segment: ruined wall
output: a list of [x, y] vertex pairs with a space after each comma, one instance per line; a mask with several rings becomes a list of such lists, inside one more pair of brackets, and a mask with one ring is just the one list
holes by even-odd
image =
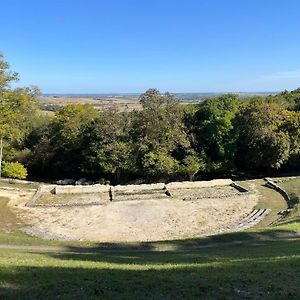
[[92, 193], [96, 193], [109, 192], [110, 187], [109, 185], [105, 185], [95, 184], [96, 185], [78, 186], [71, 185], [61, 186], [55, 186], [53, 193], [56, 194], [74, 194], [87, 193], [85, 194]]
[[198, 181], [190, 182], [192, 181], [178, 182], [172, 182], [167, 184], [168, 189], [184, 189], [201, 188], [219, 186], [226, 186], [231, 184], [233, 180], [229, 179], [213, 179], [215, 180], [205, 181]]

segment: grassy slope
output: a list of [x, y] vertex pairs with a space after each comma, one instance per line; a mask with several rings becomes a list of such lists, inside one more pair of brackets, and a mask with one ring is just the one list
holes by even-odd
[[17, 250], [0, 250], [0, 296], [9, 299], [155, 299], [285, 299], [290, 298], [299, 299], [300, 295], [299, 283], [300, 273], [300, 239], [281, 239], [274, 241], [267, 241], [244, 245], [236, 245], [206, 249], [153, 253], [120, 252], [104, 253], [54, 253], [28, 252]]
[[269, 208], [273, 210], [270, 213], [259, 225], [261, 227], [268, 226], [273, 223], [278, 219], [278, 212], [287, 209], [287, 203], [279, 193], [265, 186], [265, 181], [262, 179], [258, 179], [256, 180], [252, 180], [240, 182], [241, 185], [253, 191], [258, 191], [260, 194], [259, 200], [255, 208], [258, 209], [265, 208]]
[[[101, 245], [85, 242], [68, 242], [44, 241], [19, 233], [0, 233], [0, 243], [58, 246], [64, 251], [55, 252], [52, 248], [42, 250], [0, 249], [0, 299], [58, 299], [72, 299], [76, 298], [87, 299], [215, 299], [300, 299], [300, 239], [293, 234], [300, 231], [300, 224], [291, 218], [292, 222], [278, 226], [254, 228], [243, 232], [231, 233], [199, 239], [184, 240], [158, 243], [115, 245]], [[287, 207], [277, 193], [262, 186], [262, 181], [244, 183], [259, 190], [262, 194], [257, 207], [273, 208], [273, 215], [269, 216], [264, 225], [268, 225], [277, 218], [277, 211]], [[103, 248], [110, 249], [115, 247], [123, 249], [102, 252]], [[163, 252], [154, 252], [158, 249], [169, 251]], [[148, 252], [133, 251], [137, 248]]]
[[39, 185], [40, 184], [32, 183], [13, 183], [15, 182], [10, 183], [6, 180], [0, 179], [0, 186], [13, 188], [28, 189], [37, 189]]

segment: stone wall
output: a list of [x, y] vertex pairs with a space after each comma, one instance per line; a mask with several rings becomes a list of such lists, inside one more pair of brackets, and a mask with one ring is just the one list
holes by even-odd
[[163, 183], [157, 183], [153, 184], [149, 184], [131, 185], [118, 185], [111, 188], [115, 191], [113, 192], [132, 192], [137, 191], [135, 192], [147, 190], [151, 191], [152, 190], [159, 190], [164, 188], [165, 184]]
[[205, 181], [196, 181], [190, 182], [192, 181], [178, 182], [172, 182], [167, 184], [168, 189], [186, 189], [201, 188], [219, 186], [227, 186], [231, 184], [233, 180], [229, 179], [213, 179], [215, 180]]
[[90, 193], [94, 193], [109, 192], [110, 187], [109, 185], [105, 185], [95, 184], [96, 185], [78, 186], [71, 185], [59, 186], [55, 186], [54, 190], [53, 191], [54, 194], [75, 194], [86, 193], [86, 194]]
[[114, 186], [97, 184], [84, 186], [77, 185], [67, 185], [63, 186], [57, 185], [49, 185], [45, 184], [41, 185], [32, 199], [27, 204], [27, 206], [34, 206], [37, 200], [41, 195], [49, 193], [56, 194], [84, 194], [107, 193], [107, 201], [128, 201], [134, 199], [154, 199], [163, 199], [172, 196], [172, 192], [186, 189], [195, 189], [222, 186], [229, 186], [234, 182], [230, 179], [214, 179], [216, 180], [204, 181], [200, 181], [172, 182], [167, 184], [161, 183], [133, 185], [120, 185]]
[[270, 178], [264, 178], [264, 179], [266, 182], [266, 186], [275, 190], [281, 194], [287, 202], [288, 208], [292, 208], [293, 207], [292, 202], [289, 195], [283, 188], [279, 186]]

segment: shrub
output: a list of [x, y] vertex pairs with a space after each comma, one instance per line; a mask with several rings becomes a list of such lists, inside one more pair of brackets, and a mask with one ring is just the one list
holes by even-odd
[[8, 162], [4, 164], [3, 169], [3, 176], [6, 177], [14, 179], [25, 179], [27, 176], [27, 170], [21, 163], [17, 162]]

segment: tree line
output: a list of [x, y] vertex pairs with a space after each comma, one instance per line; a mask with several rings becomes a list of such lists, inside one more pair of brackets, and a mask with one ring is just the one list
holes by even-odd
[[0, 161], [7, 169], [17, 162], [25, 166], [30, 177], [44, 179], [78, 178], [85, 177], [95, 180], [109, 180], [114, 183], [136, 181], [145, 182], [161, 180], [189, 180], [220, 176], [267, 174], [277, 172], [300, 172], [300, 88], [290, 92], [285, 91], [273, 96], [258, 96], [240, 99], [236, 94], [228, 94], [208, 99], [198, 104], [182, 104], [170, 93], [161, 94], [157, 89], [150, 89], [139, 97], [142, 109], [125, 112], [114, 110], [100, 112], [88, 105], [68, 105], [61, 108], [52, 115], [48, 115], [40, 109], [38, 101], [39, 89], [33, 88], [12, 89], [9, 84], [18, 79], [18, 75], [10, 71], [9, 66], [0, 55]]

